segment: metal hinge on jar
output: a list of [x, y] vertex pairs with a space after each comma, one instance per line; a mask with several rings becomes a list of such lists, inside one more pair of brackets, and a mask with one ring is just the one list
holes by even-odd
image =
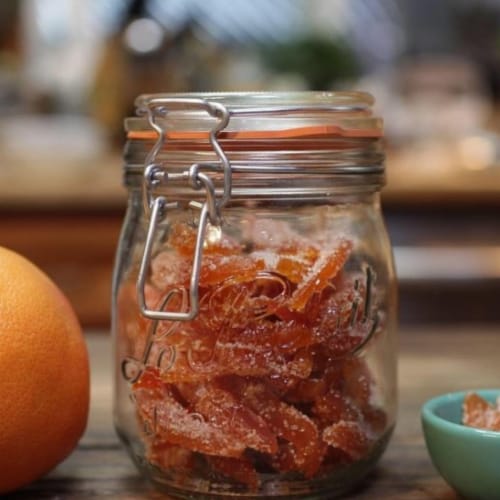
[[[208, 221], [213, 225], [219, 225], [221, 221], [221, 210], [231, 198], [232, 174], [230, 163], [216, 136], [228, 125], [230, 114], [226, 107], [219, 103], [211, 102], [202, 99], [152, 97], [143, 101], [143, 106], [139, 111], [147, 116], [150, 125], [158, 134], [157, 141], [146, 158], [143, 185], [146, 213], [150, 214], [144, 250], [140, 265], [137, 282], [138, 303], [142, 314], [146, 317], [153, 320], [186, 321], [191, 320], [199, 313], [199, 280], [205, 235]], [[192, 267], [189, 285], [189, 302], [185, 311], [167, 311], [169, 299], [177, 292], [173, 290], [163, 301], [164, 307], [160, 310], [149, 309], [146, 303], [145, 292], [146, 279], [151, 260], [154, 242], [159, 223], [166, 217], [168, 210], [178, 206], [175, 202], [171, 203], [164, 195], [155, 196], [154, 189], [160, 186], [178, 182], [187, 184], [195, 191], [204, 190], [207, 196], [202, 204], [192, 202], [192, 206], [199, 208], [200, 212]], [[174, 111], [204, 111], [217, 121], [209, 133], [209, 141], [218, 159], [218, 163], [195, 163], [182, 173], [168, 173], [162, 165], [157, 162], [157, 157], [164, 147], [166, 140], [166, 131], [157, 120]], [[223, 191], [220, 197], [216, 196], [214, 183], [208, 172], [223, 172]]]

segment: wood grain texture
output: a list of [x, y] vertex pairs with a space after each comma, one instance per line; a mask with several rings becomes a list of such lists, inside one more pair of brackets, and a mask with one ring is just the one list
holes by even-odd
[[[500, 327], [467, 327], [416, 328], [406, 329], [400, 333], [399, 416], [394, 436], [387, 451], [371, 476], [360, 489], [347, 497], [352, 499], [419, 500], [433, 499], [448, 500], [459, 499], [435, 470], [426, 451], [421, 430], [419, 413], [422, 403], [430, 397], [448, 391], [498, 386], [500, 382], [500, 365], [497, 360], [500, 349]], [[119, 443], [112, 426], [112, 356], [109, 336], [97, 331], [87, 335], [92, 364], [92, 407], [87, 431], [75, 452], [46, 477], [7, 497], [14, 500], [40, 499], [93, 499], [97, 498], [136, 499], [167, 499], [141, 479]]]

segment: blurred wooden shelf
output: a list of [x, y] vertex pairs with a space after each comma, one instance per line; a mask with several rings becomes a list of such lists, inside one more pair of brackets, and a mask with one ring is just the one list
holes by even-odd
[[122, 163], [119, 153], [95, 158], [91, 163], [66, 161], [62, 155], [55, 155], [53, 164], [49, 164], [46, 159], [35, 163], [28, 157], [21, 162], [9, 163], [5, 153], [0, 151], [0, 159], [3, 167], [0, 171], [0, 244], [18, 252], [30, 259], [50, 276], [60, 287], [70, 300], [84, 326], [108, 327], [110, 320], [111, 284], [114, 257], [126, 204], [127, 193], [122, 184]]
[[[90, 165], [68, 163], [66, 170], [58, 158], [59, 164], [29, 166], [27, 161], [21, 165], [0, 169], [0, 244], [15, 250], [29, 258], [51, 276], [72, 302], [84, 326], [108, 327], [109, 323], [112, 268], [120, 230], [126, 206], [127, 193], [122, 184], [122, 162], [119, 152], [98, 158]], [[388, 183], [382, 193], [382, 204], [391, 238], [395, 247], [415, 249], [423, 244], [432, 249], [437, 246], [460, 248], [467, 245], [500, 247], [498, 223], [500, 215], [500, 167], [477, 172], [457, 172], [456, 176], [443, 176], [438, 171], [429, 176], [420, 171], [410, 172], [404, 165], [392, 164], [398, 159], [388, 157]], [[427, 289], [439, 290], [433, 285], [426, 289], [414, 280], [411, 289], [402, 282], [402, 321], [423, 318], [429, 320], [436, 319], [435, 311], [423, 314], [417, 305], [427, 306], [428, 298]], [[492, 315], [483, 313], [496, 310], [487, 300], [480, 308], [477, 301], [466, 298], [464, 314], [477, 308], [477, 313], [471, 315], [472, 320], [497, 318], [498, 314]], [[484, 298], [496, 297], [499, 286], [498, 280], [485, 289], [479, 281], [473, 295], [484, 288]], [[440, 295], [449, 298], [449, 279]], [[441, 308], [446, 314], [441, 320], [449, 320], [447, 308]], [[459, 300], [454, 295], [453, 304]]]
[[18, 252], [31, 260], [48, 274], [60, 287], [73, 305], [82, 324], [87, 327], [92, 326], [107, 327], [110, 320], [111, 284], [113, 263], [123, 215], [122, 211], [106, 212], [65, 211], [61, 212], [43, 212], [35, 211], [0, 213], [0, 244]]
[[402, 207], [406, 208], [410, 207], [415, 210], [446, 207], [450, 208], [477, 207], [491, 206], [500, 209], [500, 165], [493, 165], [483, 169], [475, 170], [469, 170], [445, 161], [441, 163], [434, 158], [428, 158], [427, 163], [424, 156], [420, 159], [418, 155], [412, 156], [410, 152], [396, 153], [389, 151], [386, 159], [387, 183], [382, 192], [383, 205], [389, 208]]
[[29, 162], [19, 163], [19, 159], [11, 160], [3, 156], [0, 151], [0, 206], [1, 211], [20, 211], [51, 210], [59, 212], [81, 210], [97, 211], [101, 210], [113, 210], [126, 206], [126, 191], [122, 184], [122, 159], [119, 153], [99, 156], [87, 162], [63, 161], [59, 160], [49, 164], [47, 159], [33, 165]]
[[[29, 160], [19, 163], [19, 159], [14, 160], [4, 156], [0, 149], [0, 210], [16, 210], [51, 209], [59, 211], [67, 209], [104, 210], [112, 210], [123, 207], [126, 202], [126, 191], [122, 184], [122, 158], [119, 152], [98, 156], [90, 162], [59, 161], [49, 164], [46, 160], [33, 166]], [[434, 169], [427, 165], [402, 159], [400, 155], [389, 151], [387, 158], [387, 182], [382, 191], [383, 205], [388, 208], [401, 206], [414, 208], [441, 207], [447, 204], [460, 207], [466, 206], [489, 205], [500, 207], [500, 165], [476, 171], [448, 166]]]

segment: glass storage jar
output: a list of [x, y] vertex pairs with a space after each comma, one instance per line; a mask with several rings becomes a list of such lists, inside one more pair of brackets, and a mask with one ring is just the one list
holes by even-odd
[[330, 93], [304, 92], [296, 93], [161, 94], [138, 97], [137, 116], [126, 119], [125, 180], [130, 196], [115, 265], [112, 320], [116, 354], [114, 417], [117, 431], [140, 471], [164, 491], [181, 498], [213, 498], [229, 496], [330, 498], [358, 484], [380, 457], [394, 428], [396, 407], [396, 286], [390, 245], [381, 213], [379, 191], [384, 182], [382, 121], [372, 114], [372, 96], [351, 92]]

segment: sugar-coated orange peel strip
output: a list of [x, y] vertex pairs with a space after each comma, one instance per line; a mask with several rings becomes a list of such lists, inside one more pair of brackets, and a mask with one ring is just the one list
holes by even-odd
[[462, 421], [464, 425], [476, 428], [496, 431], [500, 431], [500, 399], [497, 403], [496, 407], [474, 392], [470, 392], [465, 396], [463, 404], [463, 412]]
[[321, 292], [327, 285], [329, 280], [333, 279], [343, 267], [352, 249], [352, 244], [349, 240], [342, 239], [331, 252], [321, 254], [306, 277], [298, 286], [292, 296], [288, 305], [291, 310], [298, 311], [303, 311], [307, 303], [314, 293]]

